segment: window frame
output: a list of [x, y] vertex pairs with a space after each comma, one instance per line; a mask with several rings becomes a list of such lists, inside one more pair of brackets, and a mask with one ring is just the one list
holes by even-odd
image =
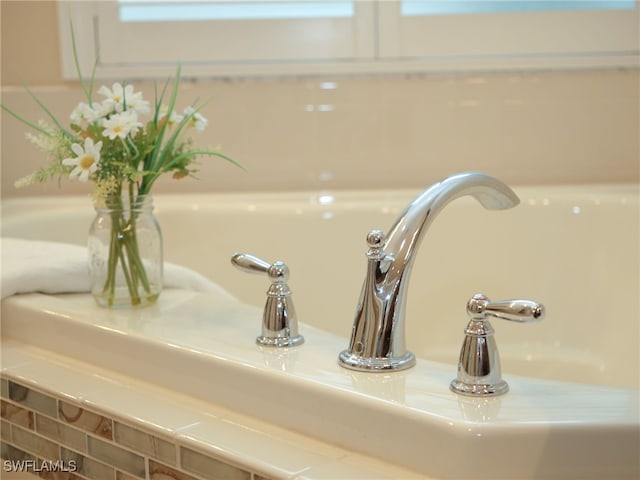
[[489, 62], [507, 65], [527, 63], [536, 64], [578, 64], [607, 65], [611, 62], [624, 61], [624, 57], [633, 55], [634, 45], [637, 55], [638, 35], [637, 1], [635, 12], [624, 10], [562, 10], [482, 13], [418, 16], [401, 16], [400, 2], [381, 2], [379, 15], [390, 20], [380, 23], [381, 57], [428, 62]]
[[[299, 48], [292, 55], [275, 58], [247, 58], [239, 62], [229, 53], [212, 61], [185, 61], [175, 57], [149, 62], [117, 59], [118, 49], [109, 50], [103, 47], [111, 41], [104, 30], [114, 19], [114, 1], [59, 1], [59, 22], [63, 77], [68, 80], [78, 78], [73, 54], [70, 25], [73, 20], [79, 64], [83, 74], [88, 75], [93, 68], [99, 45], [108, 61], [97, 61], [95, 77], [109, 79], [138, 78], [161, 78], [174, 73], [176, 61], [182, 60], [183, 75], [190, 77], [230, 77], [383, 74], [427, 73], [434, 72], [524, 70], [533, 69], [638, 68], [640, 55], [638, 47], [639, 0], [634, 11], [616, 11], [508, 13], [422, 17], [401, 17], [399, 0], [355, 1], [355, 16], [352, 20], [340, 19], [333, 26], [324, 19], [316, 21], [330, 30], [339, 24], [342, 32], [342, 46], [326, 48], [328, 52], [336, 51], [335, 55], [314, 55], [310, 58], [301, 58]], [[526, 23], [534, 20], [538, 25], [553, 23], [571, 28], [565, 30], [564, 37], [571, 38], [577, 35], [588, 46], [580, 49], [554, 48], [553, 38], [547, 41], [547, 48], [536, 50], [529, 47], [509, 51], [486, 48], [478, 54], [473, 50], [484, 41], [473, 36], [500, 26], [500, 43], [511, 45], [509, 38], [527, 29], [531, 32], [537, 27], [535, 22], [527, 27]], [[293, 32], [314, 20], [272, 22], [253, 22], [267, 29], [258, 30], [256, 39], [275, 29]], [[588, 43], [589, 35], [619, 42]], [[120, 52], [133, 40], [130, 33], [119, 45]], [[151, 52], [164, 51], [154, 47], [154, 38], [146, 37]], [[162, 28], [180, 28], [180, 21], [172, 25], [154, 23]], [[207, 44], [225, 44], [224, 35], [215, 42], [207, 39]], [[503, 28], [511, 22], [515, 22], [512, 28]], [[166, 38], [175, 34], [162, 33]]]

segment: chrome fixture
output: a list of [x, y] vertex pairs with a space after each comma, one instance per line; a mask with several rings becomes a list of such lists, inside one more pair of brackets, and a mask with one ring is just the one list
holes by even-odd
[[426, 189], [407, 206], [386, 236], [379, 230], [372, 230], [368, 235], [367, 270], [354, 321], [349, 348], [339, 354], [339, 364], [346, 368], [368, 371], [384, 371], [405, 369], [415, 365], [415, 356], [405, 347], [405, 320], [406, 292], [413, 262], [422, 238], [435, 217], [449, 202], [461, 196], [472, 195], [487, 209], [507, 209], [519, 204], [519, 199], [510, 188], [493, 177], [480, 173], [468, 172], [450, 176]]
[[262, 334], [256, 338], [256, 343], [263, 346], [284, 347], [290, 347], [302, 344], [305, 338], [298, 333], [298, 325], [295, 310], [291, 296], [292, 292], [286, 283], [289, 277], [289, 269], [283, 262], [277, 261], [271, 264], [250, 254], [236, 253], [231, 257], [231, 263], [240, 270], [249, 273], [266, 274], [272, 282], [267, 292], [267, 298], [263, 313]]
[[493, 336], [494, 331], [487, 318], [491, 316], [497, 318], [521, 323], [539, 321], [544, 318], [545, 310], [543, 305], [529, 300], [508, 300], [496, 302], [492, 302], [482, 294], [476, 294], [468, 301], [466, 309], [470, 319], [465, 331], [465, 336], [459, 358], [457, 378], [451, 382], [450, 389], [456, 393], [469, 396], [493, 396], [503, 394], [508, 391], [508, 383], [502, 379], [499, 354], [496, 342]]

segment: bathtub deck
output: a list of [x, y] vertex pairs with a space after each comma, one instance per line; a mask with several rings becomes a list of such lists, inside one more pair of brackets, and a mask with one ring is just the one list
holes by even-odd
[[[112, 478], [116, 472], [149, 478], [154, 473], [169, 473], [177, 478], [226, 478], [283, 479], [306, 480], [340, 478], [418, 479], [427, 477], [386, 462], [339, 447], [186, 394], [180, 390], [152, 383], [138, 376], [141, 371], [134, 366], [147, 364], [144, 354], [121, 349], [121, 357], [132, 366], [131, 376], [98, 366], [99, 342], [86, 345], [88, 352], [93, 351], [94, 361], [79, 360], [79, 353], [86, 338], [77, 332], [59, 331], [60, 337], [67, 338], [68, 343], [61, 345], [56, 337], [47, 333], [41, 336], [25, 318], [21, 318], [24, 337], [20, 337], [7, 322], [3, 325], [1, 364], [3, 402], [12, 408], [14, 414], [3, 418], [3, 442], [36, 457], [54, 460], [79, 457], [51, 455], [52, 443], [59, 443], [63, 451], [72, 450], [83, 457], [86, 464], [93, 465], [91, 472], [79, 471], [91, 478]], [[23, 403], [25, 395], [9, 398], [10, 382], [44, 396], [56, 403], [80, 407], [91, 415], [99, 415], [113, 432], [106, 443], [127, 452], [131, 456], [144, 458], [145, 472], [136, 471], [135, 461], [125, 456], [107, 461], [97, 446], [76, 447], [61, 431], [68, 429], [66, 420], [40, 406]], [[36, 422], [30, 439], [28, 429], [20, 419], [27, 411], [32, 416], [56, 421], [59, 435], [53, 436]], [[3, 319], [7, 318], [10, 303], [29, 303], [29, 297], [47, 300], [43, 295], [17, 296], [3, 304]], [[135, 430], [136, 443], [121, 440], [115, 433], [118, 428]], [[39, 478], [24, 472], [9, 472], [7, 478]], [[103, 435], [91, 426], [84, 434], [93, 440]], [[81, 304], [91, 298], [78, 295], [73, 299]], [[164, 301], [171, 302], [172, 292], [166, 292]], [[149, 442], [157, 447], [149, 451]], [[201, 378], [199, 383], [207, 383], [207, 378]], [[102, 327], [94, 326], [99, 334]], [[177, 372], [188, 376], [190, 372]]]
[[[21, 295], [6, 299], [2, 304], [3, 332], [2, 371], [4, 378], [65, 399], [165, 438], [181, 449], [211, 454], [227, 463], [272, 478], [359, 478], [373, 471], [374, 478], [444, 478], [450, 465], [446, 457], [449, 448], [497, 449], [516, 441], [521, 443], [524, 458], [502, 459], [500, 474], [519, 472], [532, 478], [559, 464], [565, 469], [564, 478], [617, 474], [622, 478], [635, 474], [629, 459], [637, 458], [638, 390], [563, 383], [514, 377], [508, 379], [512, 390], [504, 397], [479, 401], [459, 397], [449, 391], [448, 383], [455, 375], [455, 366], [420, 360], [414, 369], [389, 375], [348, 371], [337, 366], [336, 355], [344, 346], [345, 339], [302, 324], [300, 328], [307, 341], [301, 347], [280, 351], [255, 346], [254, 339], [260, 328], [261, 309], [182, 290], [165, 290], [157, 306], [140, 310], [112, 311], [96, 308], [89, 295]], [[590, 434], [594, 438], [571, 455], [559, 457], [554, 449]], [[605, 448], [614, 441], [619, 444], [620, 435], [629, 441], [621, 447]], [[601, 470], [623, 465], [626, 471]], [[602, 395], [608, 395], [609, 403], [601, 404]], [[598, 430], [605, 424], [611, 429]]]

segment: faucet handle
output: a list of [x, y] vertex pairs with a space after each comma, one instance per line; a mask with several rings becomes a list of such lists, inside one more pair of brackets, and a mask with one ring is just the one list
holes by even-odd
[[472, 320], [476, 320], [483, 321], [488, 316], [521, 323], [540, 321], [544, 318], [545, 313], [545, 309], [543, 305], [534, 301], [528, 300], [508, 300], [492, 302], [483, 294], [476, 294], [467, 302], [467, 313]]
[[368, 233], [366, 238], [367, 244], [369, 248], [367, 252], [367, 257], [374, 260], [379, 260], [384, 258], [385, 254], [384, 250], [385, 240], [385, 235], [383, 231], [377, 229], [373, 229]]
[[235, 253], [231, 259], [231, 263], [238, 269], [247, 273], [258, 274], [266, 274], [272, 283], [267, 291], [267, 298], [263, 314], [262, 335], [256, 338], [256, 343], [263, 346], [286, 347], [298, 345], [304, 343], [304, 337], [298, 334], [298, 327], [297, 318], [291, 295], [292, 293], [287, 284], [289, 276], [289, 270], [285, 263], [280, 261], [270, 263], [253, 255], [244, 253]]
[[508, 383], [502, 379], [499, 354], [494, 337], [494, 331], [487, 317], [493, 317], [521, 323], [539, 321], [544, 318], [545, 310], [542, 304], [529, 300], [508, 300], [492, 302], [483, 294], [476, 294], [467, 303], [466, 309], [470, 319], [465, 330], [465, 336], [459, 357], [457, 378], [451, 382], [450, 387], [455, 393], [471, 396], [488, 396], [504, 394], [508, 391]]
[[253, 255], [244, 253], [235, 253], [231, 259], [232, 264], [237, 268], [247, 273], [251, 273], [258, 274], [267, 273], [271, 264]]

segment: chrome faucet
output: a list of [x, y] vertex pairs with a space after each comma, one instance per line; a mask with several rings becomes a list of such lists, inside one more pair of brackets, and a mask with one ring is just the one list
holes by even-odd
[[459, 358], [457, 378], [450, 383], [450, 389], [456, 393], [468, 396], [494, 396], [506, 393], [509, 388], [507, 382], [502, 378], [499, 352], [494, 336], [494, 331], [489, 321], [489, 317], [501, 319], [519, 323], [525, 323], [541, 321], [545, 315], [545, 306], [535, 301], [516, 299], [492, 302], [484, 294], [476, 294], [468, 301], [466, 310], [469, 317], [469, 321], [465, 330], [465, 336], [461, 349]]
[[415, 364], [415, 355], [405, 348], [405, 319], [406, 297], [412, 265], [422, 238], [435, 217], [451, 201], [462, 196], [470, 195], [477, 199], [485, 208], [494, 210], [511, 208], [519, 204], [519, 199], [509, 187], [495, 178], [481, 173], [468, 172], [454, 175], [434, 184], [419, 195], [408, 205], [386, 235], [381, 230], [372, 230], [368, 235], [367, 270], [356, 312], [349, 347], [339, 354], [339, 364], [345, 368], [368, 371], [383, 371], [407, 369]]
[[253, 255], [242, 253], [235, 253], [231, 259], [231, 263], [238, 269], [247, 273], [262, 274], [268, 276], [271, 284], [267, 292], [267, 298], [263, 312], [262, 334], [256, 338], [256, 343], [261, 346], [274, 347], [291, 347], [304, 344], [304, 337], [298, 333], [298, 323], [293, 301], [291, 297], [292, 293], [287, 284], [289, 276], [289, 268], [281, 261], [270, 263]]

